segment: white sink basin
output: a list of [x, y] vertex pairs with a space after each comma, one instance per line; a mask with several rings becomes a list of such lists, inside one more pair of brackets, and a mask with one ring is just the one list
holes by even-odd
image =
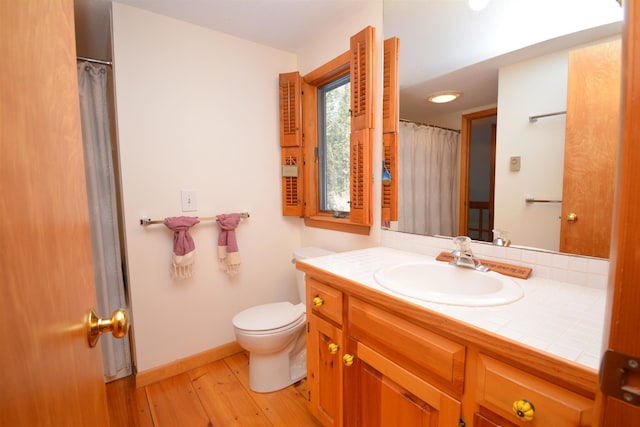
[[481, 307], [508, 304], [521, 298], [524, 294], [522, 289], [515, 281], [508, 277], [495, 272], [480, 272], [469, 268], [453, 266], [445, 263], [425, 263], [400, 264], [380, 269], [374, 273], [375, 280], [385, 288], [399, 294], [429, 302], [453, 305]]

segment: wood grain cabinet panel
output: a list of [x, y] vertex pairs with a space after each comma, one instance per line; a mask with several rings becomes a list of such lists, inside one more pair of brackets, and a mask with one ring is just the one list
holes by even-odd
[[[481, 405], [513, 422], [517, 425], [535, 427], [575, 427], [591, 425], [593, 401], [504, 363], [481, 354], [478, 359], [478, 371], [476, 401]], [[533, 404], [534, 412], [533, 419], [527, 421], [515, 415], [512, 409], [514, 402], [520, 400], [525, 400]]]
[[373, 350], [363, 343], [357, 343], [356, 365], [352, 367], [358, 370], [357, 374], [356, 399], [352, 399], [355, 412], [353, 427], [395, 427], [400, 426], [423, 427], [445, 427], [458, 425], [461, 412], [461, 403], [446, 393]]
[[379, 353], [403, 366], [408, 370], [427, 380], [435, 380], [449, 387], [456, 393], [462, 393], [464, 382], [465, 346], [438, 335], [386, 311], [354, 298], [349, 299], [349, 335], [355, 339], [363, 342]]
[[342, 361], [343, 349], [343, 334], [341, 329], [315, 315], [311, 315], [308, 320], [309, 324], [307, 335], [307, 362], [308, 406], [311, 413], [326, 427], [341, 427], [343, 423], [343, 365]]

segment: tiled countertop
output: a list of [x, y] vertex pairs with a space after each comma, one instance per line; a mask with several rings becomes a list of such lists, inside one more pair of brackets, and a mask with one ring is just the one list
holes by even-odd
[[533, 277], [526, 280], [514, 279], [524, 290], [524, 297], [510, 304], [491, 307], [467, 307], [430, 303], [397, 294], [380, 286], [374, 279], [373, 274], [378, 269], [406, 262], [434, 261], [433, 257], [382, 247], [338, 253], [331, 255], [299, 261], [397, 297], [474, 326], [595, 370], [598, 370], [601, 351], [606, 296], [604, 290]]

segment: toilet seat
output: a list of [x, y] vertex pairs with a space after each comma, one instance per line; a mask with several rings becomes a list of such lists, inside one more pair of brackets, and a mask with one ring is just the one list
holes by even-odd
[[276, 333], [288, 330], [296, 327], [305, 322], [306, 317], [304, 304], [299, 304], [295, 305], [288, 302], [278, 302], [251, 307], [237, 314], [232, 321], [234, 327], [248, 334], [255, 334], [259, 335]]

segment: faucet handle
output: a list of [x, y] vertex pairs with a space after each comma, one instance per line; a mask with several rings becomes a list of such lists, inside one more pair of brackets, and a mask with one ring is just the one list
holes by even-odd
[[470, 245], [471, 241], [470, 237], [464, 236], [457, 236], [452, 239], [454, 243], [458, 246], [460, 250], [464, 252], [468, 252], [470, 249]]

